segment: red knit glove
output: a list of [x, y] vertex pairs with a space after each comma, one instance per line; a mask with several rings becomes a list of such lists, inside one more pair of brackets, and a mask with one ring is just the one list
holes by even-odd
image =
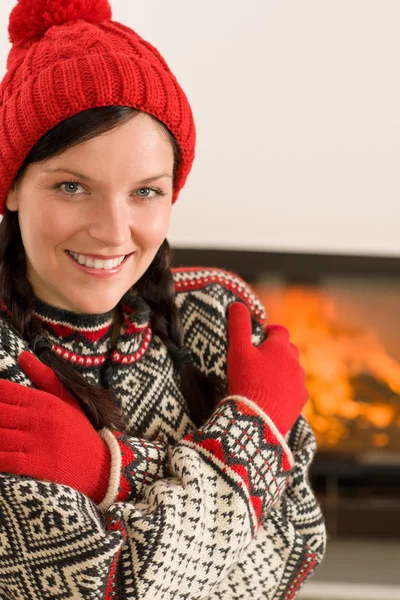
[[247, 307], [242, 303], [235, 302], [229, 307], [228, 324], [228, 333], [229, 343], [227, 361], [227, 375], [228, 391], [230, 395], [241, 395], [255, 402], [272, 420], [283, 435], [293, 426], [308, 399], [308, 393], [305, 387], [305, 373], [299, 362], [299, 351], [289, 340], [289, 332], [284, 327], [277, 325], [271, 325], [266, 329], [267, 337], [261, 345], [256, 348], [251, 341], [252, 330], [250, 317]]
[[19, 358], [19, 365], [38, 389], [34, 389], [23, 385], [0, 379], [0, 471], [18, 475], [23, 475], [72, 487], [90, 498], [98, 505], [106, 494], [109, 482], [111, 458], [108, 446], [91, 424], [78, 402], [64, 387], [54, 372], [29, 351], [23, 351]]

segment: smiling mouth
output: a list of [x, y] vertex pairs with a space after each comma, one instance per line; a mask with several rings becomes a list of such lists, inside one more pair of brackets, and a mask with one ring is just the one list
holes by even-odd
[[[128, 258], [134, 253], [132, 252], [124, 256], [122, 261], [121, 258], [123, 257], [111, 259], [111, 258], [104, 259], [94, 258], [88, 255], [80, 254], [73, 252], [69, 250], [65, 250], [65, 253], [73, 259], [80, 266], [88, 268], [97, 269], [100, 271], [109, 271], [118, 268], [125, 263]], [[85, 264], [87, 260], [89, 264]], [[83, 256], [85, 260], [82, 259]]]

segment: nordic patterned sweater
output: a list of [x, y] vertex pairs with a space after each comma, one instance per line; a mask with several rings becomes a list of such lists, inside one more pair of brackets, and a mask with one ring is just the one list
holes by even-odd
[[[250, 400], [242, 397], [226, 397], [216, 408], [204, 426], [197, 428], [190, 418], [181, 389], [179, 375], [163, 342], [150, 330], [150, 308], [138, 294], [130, 291], [119, 301], [124, 319], [116, 345], [111, 344], [112, 313], [91, 315], [74, 313], [37, 301], [35, 312], [55, 352], [70, 362], [89, 380], [112, 389], [129, 422], [128, 435], [104, 428], [100, 433], [111, 448], [112, 464], [108, 493], [99, 506], [73, 488], [22, 476], [0, 473], [0, 600], [112, 600], [259, 600], [291, 600], [320, 562], [325, 550], [326, 536], [323, 518], [308, 479], [308, 470], [316, 450], [314, 434], [302, 415], [284, 439], [268, 416]], [[234, 274], [218, 269], [174, 269], [176, 302], [182, 314], [186, 345], [195, 364], [206, 373], [214, 373], [225, 383], [227, 344], [227, 308], [234, 301], [246, 302], [252, 316], [252, 342], [258, 346], [263, 340], [264, 309], [248, 285]], [[34, 387], [17, 363], [19, 355], [28, 345], [10, 327], [4, 305], [0, 320], [0, 377], [25, 385]]]

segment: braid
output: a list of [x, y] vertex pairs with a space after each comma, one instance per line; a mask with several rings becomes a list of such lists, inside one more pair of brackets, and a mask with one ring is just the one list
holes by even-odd
[[171, 355], [180, 374], [184, 396], [193, 419], [199, 428], [210, 415], [216, 404], [224, 395], [224, 391], [220, 382], [216, 376], [206, 375], [199, 370], [190, 359], [189, 351], [184, 347], [184, 332], [181, 316], [175, 301], [175, 288], [172, 271], [170, 267], [171, 257], [171, 251], [168, 241], [165, 239], [148, 270], [137, 283], [137, 288], [152, 310], [151, 322], [153, 331], [163, 342]]
[[113, 392], [88, 382], [75, 368], [53, 352], [49, 343], [43, 343], [45, 335], [39, 322], [33, 316], [35, 298], [34, 291], [26, 276], [26, 259], [18, 221], [18, 213], [6, 210], [0, 225], [0, 297], [10, 313], [11, 325], [16, 331], [31, 347], [43, 363], [51, 368], [56, 374], [64, 386], [81, 402], [82, 408], [96, 430], [106, 427], [116, 428], [120, 431], [126, 431], [127, 427], [125, 417], [120, 408], [113, 402]]
[[155, 257], [151, 265], [137, 285], [140, 292], [151, 308], [153, 312], [152, 317], [152, 328], [171, 352], [183, 346], [183, 330], [181, 325], [180, 314], [174, 302], [175, 294], [175, 290], [173, 276], [169, 267], [170, 263], [170, 248], [167, 240], [164, 240]]

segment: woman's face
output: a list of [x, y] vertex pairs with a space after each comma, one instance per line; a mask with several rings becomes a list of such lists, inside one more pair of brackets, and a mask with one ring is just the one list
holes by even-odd
[[[20, 181], [8, 192], [7, 207], [11, 210], [18, 210], [21, 234], [27, 258], [28, 278], [38, 298], [54, 306], [80, 313], [103, 313], [113, 309], [124, 294], [146, 271], [167, 234], [172, 203], [174, 158], [172, 145], [166, 134], [152, 118], [140, 112], [136, 117], [112, 130], [80, 144], [51, 159], [29, 165]], [[67, 251], [82, 255], [80, 261], [97, 254], [97, 260], [129, 255], [116, 273], [98, 268], [100, 263], [93, 264], [91, 269], [79, 264]]]

